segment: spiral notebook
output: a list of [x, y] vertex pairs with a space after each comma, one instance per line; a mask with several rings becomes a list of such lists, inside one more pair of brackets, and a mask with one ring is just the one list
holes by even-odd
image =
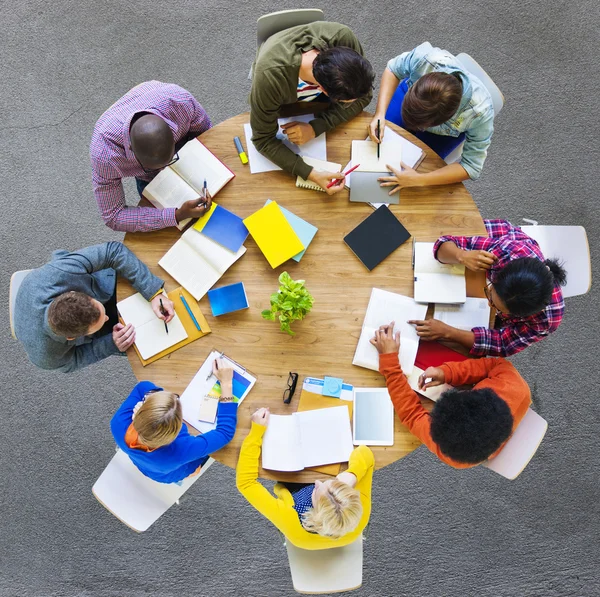
[[[318, 170], [330, 172], [341, 172], [341, 164], [334, 163], [313, 158], [307, 157], [303, 157], [304, 162], [309, 165]], [[324, 192], [326, 191], [314, 182], [305, 180], [298, 176], [296, 182], [296, 187]]]

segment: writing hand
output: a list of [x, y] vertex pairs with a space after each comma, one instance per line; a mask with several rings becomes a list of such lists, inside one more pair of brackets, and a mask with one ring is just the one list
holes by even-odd
[[[319, 185], [328, 195], [332, 195], [344, 189], [345, 177], [342, 172], [335, 173], [319, 171], [314, 168], [307, 179]], [[333, 179], [339, 181], [331, 187], [326, 188]]]
[[[165, 294], [161, 293], [153, 298], [151, 302], [151, 306], [153, 311], [158, 318], [168, 323], [173, 319], [175, 312], [173, 303]], [[162, 300], [162, 309], [161, 306], [161, 298]]]

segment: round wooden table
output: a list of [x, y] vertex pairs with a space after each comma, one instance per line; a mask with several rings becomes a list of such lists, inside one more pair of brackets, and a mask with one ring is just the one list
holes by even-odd
[[[236, 466], [241, 445], [250, 427], [250, 416], [258, 407], [269, 406], [273, 414], [291, 414], [297, 407], [304, 377], [336, 376], [353, 385], [367, 387], [384, 386], [384, 378], [377, 372], [351, 365], [372, 288], [376, 287], [409, 296], [413, 295], [412, 242], [407, 242], [369, 273], [343, 241], [343, 237], [373, 212], [367, 203], [349, 203], [347, 189], [331, 197], [324, 193], [296, 188], [294, 179], [288, 174], [278, 171], [251, 175], [249, 166], [242, 165], [233, 143], [234, 135], [244, 139], [243, 124], [249, 121], [249, 113], [244, 113], [219, 124], [199, 137], [237, 176], [215, 197], [218, 203], [244, 218], [261, 208], [270, 198], [319, 228], [318, 232], [299, 264], [291, 260], [272, 270], [250, 235], [246, 241], [247, 253], [229, 269], [216, 285], [224, 285], [243, 280], [250, 305], [249, 309], [213, 318], [206, 295], [199, 303], [213, 332], [144, 368], [133, 348], [128, 351], [129, 360], [137, 380], [149, 380], [171, 391], [182, 393], [214, 346], [258, 376], [258, 383], [240, 406], [235, 437], [227, 446], [212, 455], [218, 461], [232, 468]], [[400, 203], [389, 207], [417, 240], [433, 241], [443, 234], [471, 235], [487, 233], [476, 205], [462, 183], [448, 186], [402, 189]], [[285, 270], [295, 279], [304, 279], [315, 300], [313, 310], [304, 321], [291, 325], [296, 334], [292, 337], [280, 331], [278, 323], [262, 320], [261, 311], [270, 307], [269, 296], [278, 289], [278, 275]], [[159, 260], [180, 236], [178, 229], [171, 228], [149, 233], [127, 233], [124, 244], [147, 264], [153, 273], [165, 280], [167, 292], [180, 285], [158, 266]], [[372, 115], [364, 113], [327, 134], [327, 159], [344, 165], [349, 161], [352, 139], [365, 139]], [[404, 457], [421, 444], [395, 417], [395, 444], [390, 447], [372, 447], [378, 469]], [[443, 166], [444, 162], [423, 143], [402, 129], [386, 123], [426, 151], [426, 158], [417, 170], [427, 172]], [[324, 476], [309, 470], [291, 474], [260, 470], [260, 477], [286, 481], [311, 482]], [[298, 388], [290, 405], [283, 404], [282, 397], [290, 371], [299, 372]], [[135, 292], [128, 283], [122, 280], [118, 284], [119, 301]], [[467, 294], [481, 296], [477, 283], [469, 289]]]

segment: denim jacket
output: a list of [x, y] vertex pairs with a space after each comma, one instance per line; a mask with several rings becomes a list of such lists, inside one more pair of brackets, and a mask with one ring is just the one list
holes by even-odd
[[436, 134], [456, 137], [465, 132], [465, 142], [460, 163], [465, 169], [471, 179], [477, 179], [480, 175], [493, 132], [494, 111], [491, 96], [483, 84], [478, 78], [464, 70], [454, 56], [445, 50], [435, 48], [427, 41], [410, 51], [402, 54], [388, 61], [387, 68], [400, 80], [406, 79], [409, 88], [422, 76], [431, 72], [458, 73], [463, 85], [463, 96], [458, 110], [452, 118], [439, 126], [428, 128], [427, 131]]

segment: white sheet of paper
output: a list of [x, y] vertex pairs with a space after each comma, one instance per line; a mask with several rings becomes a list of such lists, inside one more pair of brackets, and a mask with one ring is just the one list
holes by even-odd
[[490, 323], [490, 308], [487, 299], [479, 298], [467, 297], [464, 304], [458, 305], [435, 304], [434, 318], [444, 322], [456, 328], [469, 331], [475, 327], [483, 327], [488, 328]]
[[415, 326], [407, 323], [408, 320], [421, 320], [425, 318], [428, 305], [416, 303], [412, 298], [376, 288], [373, 288], [362, 329], [352, 364], [377, 371], [379, 363], [378, 353], [374, 346], [370, 344], [370, 339], [374, 337], [375, 330], [382, 325], [395, 321], [394, 333], [400, 330], [401, 338], [401, 346], [399, 354], [400, 362], [403, 372], [410, 373], [414, 365], [418, 348], [419, 338], [416, 332]]
[[380, 146], [380, 157], [377, 159], [377, 144], [370, 140], [352, 140], [351, 160], [355, 164], [360, 164], [356, 171], [359, 172], [389, 172], [386, 165], [390, 165], [399, 168], [401, 159], [401, 145], [394, 143], [386, 143], [384, 139]]
[[300, 435], [302, 459], [304, 468], [314, 466], [343, 462], [347, 462], [354, 447], [353, 443], [349, 412], [347, 404], [342, 406], [294, 413], [292, 417], [296, 419], [296, 423], [300, 431]]
[[262, 452], [262, 467], [269, 470], [288, 471], [298, 471], [304, 469], [301, 446], [300, 435], [300, 430], [295, 420], [294, 416], [286, 415], [275, 415], [271, 414], [269, 420], [269, 424], [263, 437]]
[[170, 347], [184, 340], [188, 335], [177, 313], [167, 325], [169, 332], [165, 331], [164, 321], [157, 318], [152, 309], [150, 303], [139, 293], [138, 293], [119, 302], [117, 306], [123, 320], [127, 324], [131, 323], [134, 327], [136, 332], [135, 344], [141, 356], [145, 360]]
[[[327, 162], [326, 138], [326, 134], [324, 133], [306, 143], [301, 146], [291, 143], [281, 129], [281, 125], [292, 121], [309, 122], [314, 119], [314, 114], [309, 114], [298, 116], [278, 119], [279, 129], [276, 137], [285, 145], [295, 153], [304, 157], [310, 157]], [[277, 166], [267, 158], [258, 152], [251, 139], [252, 135], [251, 125], [247, 122], [244, 127], [250, 170], [252, 174], [256, 173], [280, 170], [282, 169]]]
[[464, 303], [466, 299], [466, 289], [465, 266], [457, 264], [442, 264], [433, 257], [433, 249], [434, 243], [424, 242], [414, 242], [414, 297], [416, 302], [423, 303], [437, 302], [442, 303]]
[[[388, 147], [392, 155], [400, 155], [402, 161], [408, 166], [412, 168], [420, 161], [423, 155], [423, 150], [394, 131], [389, 127], [386, 126], [385, 128], [382, 146]], [[399, 162], [396, 158], [396, 161], [390, 165], [398, 164]]]

